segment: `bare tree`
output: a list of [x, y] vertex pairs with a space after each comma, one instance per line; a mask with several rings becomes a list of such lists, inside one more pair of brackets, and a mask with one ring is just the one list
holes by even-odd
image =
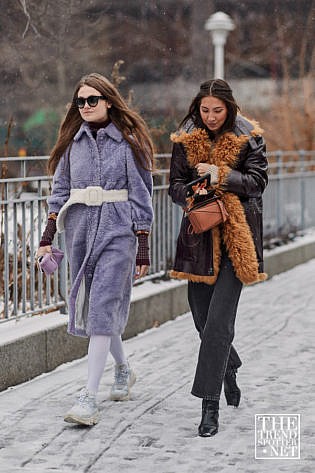
[[[0, 17], [0, 23], [2, 71], [0, 81], [2, 96], [1, 117], [3, 122], [12, 112], [17, 123], [14, 133], [21, 128], [25, 120], [36, 111], [45, 108], [52, 108], [62, 115], [74, 85], [83, 74], [94, 71], [110, 76], [113, 64], [124, 59], [123, 72], [127, 79], [119, 85], [125, 95], [139, 83], [156, 83], [164, 97], [168, 92], [167, 85], [177, 78], [198, 83], [212, 75], [212, 48], [204, 24], [209, 15], [218, 10], [226, 11], [236, 23], [236, 29], [229, 35], [226, 49], [226, 75], [228, 79], [253, 77], [272, 78], [280, 85], [283, 81], [282, 95], [301, 96], [305, 112], [304, 121], [313, 115], [311, 79], [311, 71], [314, 66], [313, 51], [314, 23], [309, 13], [314, 6], [313, 0], [268, 0], [268, 7], [260, 0], [195, 0], [159, 0], [153, 1], [133, 0], [54, 0], [1, 0], [2, 13]], [[312, 142], [311, 131], [300, 133], [292, 132], [292, 125], [287, 117], [283, 117], [281, 127], [289, 137], [285, 142], [293, 145], [298, 134], [310, 147]], [[299, 80], [298, 93], [286, 89], [293, 79]], [[177, 113], [174, 109], [164, 111], [164, 116]], [[135, 97], [135, 103], [141, 103], [141, 97]], [[6, 133], [2, 122], [2, 137]], [[48, 135], [49, 128], [42, 132]], [[277, 116], [276, 109], [271, 116]]]
[[24, 32], [23, 31], [22, 37], [24, 38], [30, 27], [31, 28], [32, 28], [34, 32], [38, 37], [39, 35], [37, 29], [33, 23], [31, 19], [31, 17], [28, 11], [27, 6], [26, 0], [19, 0], [19, 2], [27, 19], [27, 21]]
[[291, 28], [283, 27], [284, 23], [277, 19], [277, 30], [280, 60], [283, 73], [281, 83], [282, 87], [278, 97], [274, 102], [270, 115], [272, 118], [272, 124], [266, 120], [266, 128], [271, 146], [286, 149], [303, 149], [310, 150], [314, 149], [315, 143], [315, 121], [314, 74], [315, 51], [313, 39], [314, 28], [312, 23], [313, 15], [314, 0], [312, 0], [309, 11], [305, 14], [305, 25], [303, 29], [303, 35], [299, 38], [295, 35], [295, 41], [297, 42], [295, 67], [293, 70], [290, 58], [291, 53], [288, 49], [293, 32]]

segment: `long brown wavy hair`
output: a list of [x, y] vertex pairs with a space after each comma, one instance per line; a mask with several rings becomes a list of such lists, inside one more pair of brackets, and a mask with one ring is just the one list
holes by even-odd
[[196, 127], [201, 128], [206, 128], [209, 135], [214, 134], [209, 130], [208, 130], [204, 124], [200, 115], [200, 106], [202, 98], [210, 96], [216, 97], [224, 102], [227, 108], [227, 119], [221, 128], [219, 133], [221, 134], [227, 131], [232, 131], [234, 127], [236, 118], [239, 108], [233, 96], [232, 90], [227, 82], [222, 79], [212, 79], [202, 83], [198, 93], [192, 101], [187, 114], [181, 122], [180, 126], [183, 126], [187, 121], [191, 119]]
[[115, 86], [105, 77], [97, 73], [92, 73], [82, 77], [76, 86], [71, 104], [60, 126], [58, 137], [56, 143], [51, 152], [48, 162], [48, 173], [53, 175], [62, 156], [71, 145], [73, 139], [82, 124], [83, 120], [75, 103], [80, 88], [85, 85], [92, 87], [99, 91], [102, 95], [106, 97], [111, 106], [108, 110], [108, 116], [111, 121], [121, 132], [124, 138], [130, 145], [137, 161], [142, 168], [153, 171], [154, 165], [154, 147], [147, 125], [137, 112], [129, 108], [127, 104]]

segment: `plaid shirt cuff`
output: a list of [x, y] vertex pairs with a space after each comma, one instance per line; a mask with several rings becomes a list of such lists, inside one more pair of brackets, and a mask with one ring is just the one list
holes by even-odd
[[56, 219], [54, 218], [50, 218], [49, 216], [46, 227], [42, 235], [41, 240], [39, 246], [41, 247], [46, 246], [50, 246], [52, 243], [55, 234], [57, 229], [56, 226]]
[[148, 239], [148, 234], [146, 233], [139, 233], [138, 235], [137, 233], [138, 243], [138, 250], [136, 258], [136, 265], [138, 266], [147, 265], [145, 266], [150, 266], [149, 246]]

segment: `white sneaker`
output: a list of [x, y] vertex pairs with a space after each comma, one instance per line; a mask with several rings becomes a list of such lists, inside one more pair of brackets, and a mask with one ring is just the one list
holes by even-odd
[[128, 364], [124, 365], [115, 365], [115, 378], [114, 383], [111, 388], [110, 399], [116, 401], [121, 401], [128, 400], [130, 396], [130, 389], [134, 384], [136, 380], [136, 376], [132, 369], [130, 368]]
[[78, 400], [66, 415], [65, 414], [64, 420], [65, 422], [81, 424], [90, 426], [96, 424], [99, 419], [99, 412], [96, 403], [96, 395], [88, 392], [85, 388], [80, 391]]

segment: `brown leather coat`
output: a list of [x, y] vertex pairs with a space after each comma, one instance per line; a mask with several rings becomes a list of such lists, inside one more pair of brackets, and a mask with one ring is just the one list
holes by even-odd
[[215, 193], [221, 197], [229, 214], [228, 220], [220, 226], [199, 235], [188, 234], [189, 220], [184, 213], [177, 242], [177, 251], [173, 269], [170, 273], [172, 277], [211, 284], [215, 282], [220, 268], [221, 250], [221, 243], [224, 242], [237, 276], [246, 285], [266, 279], [267, 275], [263, 271], [262, 194], [268, 182], [265, 143], [258, 125], [238, 115], [234, 131], [222, 134], [216, 142], [211, 142], [206, 130], [195, 128], [191, 123], [185, 130], [171, 136], [174, 143], [171, 164], [169, 194], [174, 202], [182, 207], [186, 207], [186, 184], [198, 177], [195, 167], [200, 161], [219, 166], [219, 180]]

